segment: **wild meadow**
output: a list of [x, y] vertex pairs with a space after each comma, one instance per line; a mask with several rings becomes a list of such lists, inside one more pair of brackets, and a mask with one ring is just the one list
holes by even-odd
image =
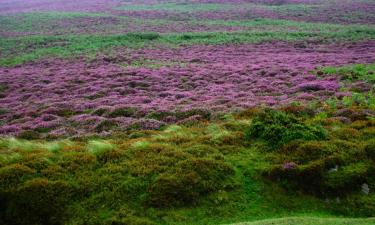
[[314, 225], [375, 224], [375, 1], [370, 0], [82, 0], [0, 0], [0, 224], [9, 225], [231, 225]]

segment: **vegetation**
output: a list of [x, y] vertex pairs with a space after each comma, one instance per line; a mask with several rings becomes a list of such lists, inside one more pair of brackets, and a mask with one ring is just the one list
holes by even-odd
[[[269, 20], [261, 20], [253, 23], [256, 27], [259, 23], [266, 28], [270, 23], [282, 27], [284, 31], [276, 30], [262, 30], [231, 32], [201, 32], [197, 33], [193, 32], [160, 34], [149, 32], [144, 33], [134, 32], [118, 35], [66, 35], [54, 36], [38, 35], [23, 37], [0, 38], [0, 50], [1, 54], [0, 65], [5, 66], [20, 64], [49, 56], [66, 57], [70, 57], [85, 54], [92, 54], [98, 51], [108, 50], [118, 47], [138, 48], [146, 46], [164, 45], [181, 46], [179, 45], [206, 44], [215, 45], [220, 44], [233, 43], [237, 44], [244, 43], [258, 43], [266, 41], [318, 41], [323, 42], [339, 40], [348, 41], [375, 39], [375, 31], [372, 27], [350, 26], [342, 26], [338, 25], [334, 27], [327, 26], [322, 28], [319, 24], [315, 24], [301, 23], [301, 30], [293, 31], [289, 31], [284, 29], [290, 25], [299, 26], [298, 22], [273, 22]], [[317, 32], [314, 28], [322, 30]]]
[[250, 3], [240, 0], [224, 1], [186, 0], [182, 2], [125, 0], [55, 1], [28, 0], [27, 4], [7, 2], [0, 10], [0, 224], [13, 225], [256, 225], [284, 224], [313, 225], [375, 224], [375, 13], [375, 2], [371, 0], [324, 1], [302, 0], [255, 0]]
[[[325, 118], [308, 107], [292, 106], [277, 110], [263, 109], [251, 110], [217, 119], [209, 123], [203, 121], [185, 125], [174, 125], [159, 131], [136, 131], [122, 134], [120, 138], [113, 137], [107, 140], [89, 139], [66, 141], [25, 141], [14, 139], [3, 139], [0, 144], [0, 196], [3, 203], [0, 218], [3, 224], [60, 224], [206, 224], [228, 223], [288, 215], [375, 216], [374, 194], [370, 191], [375, 187], [374, 163], [375, 122], [370, 118], [358, 115], [365, 112], [364, 108], [353, 107], [345, 114], [352, 122], [347, 124], [335, 115], [337, 111], [325, 108]], [[300, 220], [307, 225], [318, 219], [284, 219], [283, 222]]]
[[242, 223], [234, 224], [232, 225], [269, 225], [273, 224], [284, 225], [292, 224], [307, 225], [343, 225], [347, 224], [360, 225], [369, 225], [374, 223], [374, 219], [354, 219], [332, 218], [324, 218], [304, 217], [292, 217], [294, 218], [273, 219], [257, 221], [257, 222]]

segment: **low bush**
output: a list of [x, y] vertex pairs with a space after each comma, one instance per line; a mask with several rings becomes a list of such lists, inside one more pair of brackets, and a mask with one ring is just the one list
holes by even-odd
[[77, 192], [77, 187], [65, 181], [52, 181], [41, 178], [37, 178], [25, 182], [24, 184], [20, 185], [15, 189], [9, 191], [4, 199], [5, 209], [4, 214], [0, 214], [6, 224], [21, 224], [40, 225], [38, 224], [46, 225], [63, 224], [66, 219], [66, 207], [69, 202], [71, 202], [74, 196]]
[[321, 126], [315, 125], [310, 125], [306, 124], [299, 120], [293, 115], [271, 109], [266, 109], [265, 111], [259, 114], [253, 119], [249, 128], [245, 132], [245, 138], [250, 141], [252, 138], [259, 139], [265, 141], [275, 148], [282, 146], [282, 145], [294, 140], [322, 140], [326, 138], [326, 132]]
[[[366, 144], [356, 142], [348, 139], [350, 137], [344, 136], [341, 140], [334, 136], [334, 140], [320, 141], [305, 141], [301, 140], [292, 142], [286, 145], [274, 154], [274, 164], [271, 169], [266, 170], [265, 174], [274, 180], [282, 180], [297, 189], [301, 189], [307, 192], [319, 195], [344, 195], [348, 193], [358, 191], [363, 183], [372, 184], [374, 175], [373, 171], [375, 164], [370, 160], [372, 155], [371, 146], [371, 141]], [[358, 140], [359, 136], [352, 136], [352, 139]]]
[[195, 204], [204, 195], [223, 189], [227, 188], [225, 184], [227, 179], [233, 175], [234, 175], [234, 170], [227, 164], [223, 162], [206, 158], [189, 158], [189, 159], [182, 161], [177, 164], [175, 169], [159, 175], [155, 180], [148, 191], [149, 192], [148, 203], [153, 206], [160, 207], [165, 207], [187, 205]]

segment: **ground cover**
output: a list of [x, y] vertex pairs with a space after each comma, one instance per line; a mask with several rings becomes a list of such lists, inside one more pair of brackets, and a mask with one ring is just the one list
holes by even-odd
[[0, 5], [0, 224], [36, 224], [109, 224], [146, 225], [231, 224], [373, 224], [375, 215], [375, 157], [375, 96], [375, 35], [374, 0], [196, 0], [186, 1], [146, 0], [85, 0], [81, 1], [63, 0], [3, 0]]

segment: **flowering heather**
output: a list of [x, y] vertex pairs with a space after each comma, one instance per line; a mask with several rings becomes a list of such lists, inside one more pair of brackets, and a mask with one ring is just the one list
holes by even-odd
[[14, 1], [7, 0], [0, 5], [0, 115], [0, 135], [27, 135], [44, 137], [51, 136], [85, 136], [89, 134], [109, 135], [131, 129], [157, 129], [169, 123], [192, 123], [210, 118], [211, 113], [232, 111], [259, 105], [275, 106], [296, 101], [324, 100], [333, 96], [348, 99], [353, 91], [369, 92], [372, 88], [364, 79], [343, 84], [339, 75], [323, 76], [315, 74], [316, 68], [358, 63], [365, 64], [375, 62], [374, 2], [347, 0], [343, 1], [303, 0], [221, 0], [217, 1], [205, 0], [178, 1], [152, 0], [143, 1], [91, 0], [78, 1], [46, 0]]
[[[187, 114], [181, 117], [169, 112], [188, 111], [204, 108], [212, 112], [223, 112], [265, 104], [270, 106], [289, 103], [293, 101], [305, 101], [326, 99], [340, 92], [340, 85], [337, 76], [318, 77], [310, 72], [318, 67], [360, 63], [371, 63], [375, 61], [375, 42], [367, 42], [352, 44], [311, 45], [307, 48], [299, 44], [275, 43], [258, 45], [194, 46], [175, 48], [145, 48], [138, 50], [126, 50], [127, 54], [122, 54], [120, 50], [114, 57], [99, 57], [91, 61], [79, 60], [63, 60], [53, 59], [7, 68], [1, 68], [1, 83], [6, 84], [0, 102], [3, 112], [0, 116], [5, 123], [0, 128], [2, 134], [18, 134], [25, 130], [34, 130], [46, 134], [52, 132], [53, 134], [64, 133], [66, 129], [77, 135], [87, 133], [100, 133], [112, 131], [122, 131], [133, 128], [154, 129], [161, 127], [164, 123], [175, 122], [200, 114]], [[146, 63], [137, 65], [140, 59]], [[151, 62], [158, 62], [158, 66], [153, 66]]]
[[21, 0], [2, 0], [0, 6], [0, 15], [17, 13], [22, 12], [28, 12], [43, 11], [48, 12], [52, 11], [61, 12], [101, 12], [110, 10], [119, 4], [119, 2], [114, 0], [82, 0], [78, 1], [74, 0], [29, 0], [25, 1]]
[[80, 225], [108, 224], [129, 225], [169, 225], [248, 224], [245, 220], [260, 224], [375, 224], [375, 46], [375, 0], [0, 0], [0, 224], [57, 225], [73, 224]]

